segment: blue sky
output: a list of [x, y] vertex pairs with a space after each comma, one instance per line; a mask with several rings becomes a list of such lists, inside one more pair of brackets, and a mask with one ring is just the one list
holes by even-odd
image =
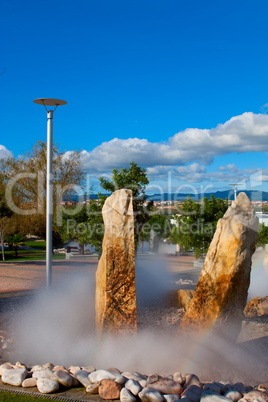
[[268, 95], [268, 2], [264, 0], [138, 0], [134, 1], [82, 0], [47, 0], [43, 2], [34, 0], [10, 0], [0, 4], [1, 51], [0, 56], [1, 87], [0, 106], [1, 125], [0, 158], [10, 153], [17, 157], [29, 151], [36, 141], [46, 139], [46, 114], [42, 107], [31, 102], [34, 98], [47, 97], [64, 99], [69, 102], [55, 112], [54, 140], [62, 152], [81, 151], [83, 166], [93, 184], [100, 175], [109, 174], [112, 168], [122, 168], [134, 161], [147, 169], [151, 184], [150, 193], [159, 190], [183, 191], [190, 188], [216, 190], [229, 188], [229, 183], [242, 183], [241, 188], [248, 188], [268, 190], [268, 117], [267, 113]]

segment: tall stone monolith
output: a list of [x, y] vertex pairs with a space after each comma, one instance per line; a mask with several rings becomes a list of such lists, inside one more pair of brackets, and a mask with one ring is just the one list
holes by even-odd
[[134, 232], [134, 220], [132, 200], [132, 191], [127, 189], [116, 190], [105, 202], [102, 211], [105, 229], [101, 256], [96, 273], [96, 324], [98, 332], [118, 333], [135, 332], [137, 327], [136, 299], [135, 276], [135, 255]]
[[182, 327], [197, 329], [213, 329], [218, 330], [230, 337], [235, 338], [240, 330], [244, 309], [247, 301], [247, 297], [250, 280], [251, 264], [252, 254], [254, 253], [257, 240], [258, 220], [255, 214], [250, 201], [245, 193], [239, 193], [236, 199], [228, 209], [223, 217], [218, 222], [217, 227], [206, 257], [203, 269], [202, 269], [195, 293], [190, 303], [187, 311], [181, 323]]

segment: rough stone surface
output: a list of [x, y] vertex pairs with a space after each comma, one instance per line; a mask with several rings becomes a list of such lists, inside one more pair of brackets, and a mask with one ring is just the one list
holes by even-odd
[[185, 381], [184, 388], [186, 388], [192, 385], [202, 386], [201, 385], [201, 383], [198, 376], [194, 374], [186, 374], [185, 377]]
[[129, 389], [125, 388], [122, 388], [120, 392], [120, 401], [123, 402], [123, 401], [126, 402], [135, 402], [137, 400], [136, 398]]
[[182, 399], [186, 398], [192, 401], [193, 402], [198, 402], [200, 401], [200, 397], [202, 393], [202, 387], [197, 385], [191, 385], [185, 389], [181, 396]]
[[126, 371], [121, 373], [122, 376], [128, 379], [132, 379], [138, 381], [139, 383], [144, 380], [147, 381], [147, 376], [143, 374], [135, 372], [136, 373], [131, 373]]
[[36, 384], [39, 391], [40, 392], [44, 394], [48, 394], [56, 392], [59, 388], [59, 384], [58, 382], [48, 378], [38, 378], [37, 380], [37, 384]]
[[51, 379], [52, 379], [58, 382], [64, 386], [68, 388], [73, 386], [73, 378], [69, 373], [64, 370], [55, 370], [55, 371]]
[[98, 370], [93, 372], [88, 375], [88, 378], [91, 383], [99, 383], [103, 380], [106, 379], [110, 379], [120, 384], [122, 384], [125, 382], [125, 378], [120, 374], [111, 371], [105, 370]]
[[125, 388], [130, 391], [133, 395], [138, 395], [140, 391], [141, 393], [142, 387], [139, 382], [133, 379], [129, 379], [125, 384]]
[[203, 402], [229, 402], [232, 400], [230, 399], [225, 397], [225, 396], [208, 391], [202, 393], [200, 401]]
[[47, 368], [39, 370], [33, 372], [33, 378], [46, 378], [51, 379], [54, 373], [51, 369]]
[[90, 365], [91, 366], [84, 366], [80, 369], [84, 370], [88, 371], [86, 372], [93, 373], [91, 372], [96, 371], [96, 368], [94, 366]]
[[181, 373], [179, 372], [175, 372], [173, 375], [173, 380], [177, 382], [182, 385], [184, 382], [184, 380]]
[[[77, 370], [76, 375], [78, 374], [84, 383], [85, 389], [77, 392], [69, 388], [78, 385], [80, 389], [82, 384], [76, 384], [72, 383], [73, 375], [63, 370], [58, 370], [52, 371], [54, 378], [38, 378], [28, 377], [33, 374], [30, 367], [17, 363], [15, 364], [8, 362], [3, 363], [11, 368], [5, 371], [3, 383], [17, 387], [21, 386], [24, 388], [36, 386], [39, 391], [44, 394], [56, 393], [63, 390], [68, 399], [68, 392], [71, 399], [75, 392], [78, 401], [87, 392], [87, 398], [96, 400], [101, 398], [109, 400], [118, 399], [125, 402], [132, 402], [140, 400], [145, 402], [174, 402], [178, 400], [184, 400], [181, 402], [231, 402], [268, 402], [268, 382], [266, 382], [266, 370], [263, 382], [256, 382], [254, 386], [241, 382], [232, 383], [232, 381], [219, 378], [218, 381], [207, 381], [201, 382], [198, 376], [192, 373], [182, 374], [178, 371], [171, 375], [162, 376], [156, 373], [149, 375], [143, 374], [136, 372], [122, 372], [116, 368], [95, 370], [95, 377], [86, 370]], [[178, 385], [179, 393], [172, 393]], [[12, 381], [5, 381], [6, 376], [10, 377]], [[90, 377], [95, 381], [100, 380], [99, 382], [91, 383]], [[47, 372], [42, 367], [41, 373]], [[128, 381], [123, 374], [130, 378]], [[27, 377], [21, 382], [22, 377]], [[180, 389], [184, 389], [181, 394]], [[153, 388], [154, 385], [159, 389]], [[175, 377], [178, 381], [174, 381]]]
[[85, 387], [92, 384], [89, 379], [88, 377], [90, 373], [88, 371], [84, 370], [78, 370], [75, 372], [75, 376], [80, 383]]
[[75, 366], [73, 365], [69, 367], [68, 370], [71, 374], [75, 375], [76, 372], [82, 369], [81, 368], [80, 366]]
[[164, 402], [165, 400], [164, 396], [157, 390], [153, 388], [149, 387], [145, 387], [138, 395], [142, 402]]
[[253, 208], [249, 199], [245, 193], [239, 193], [236, 199], [228, 209], [223, 217], [218, 222], [216, 230], [208, 251], [203, 268], [201, 272], [194, 296], [180, 326], [195, 329], [217, 329], [222, 331], [226, 330], [226, 336], [236, 338], [241, 327], [242, 318], [247, 299], [247, 294], [250, 281], [251, 263], [252, 254], [254, 253], [257, 240], [258, 219], [255, 214]]
[[221, 394], [223, 390], [223, 388], [222, 384], [216, 383], [212, 382], [214, 383], [208, 383], [204, 385], [203, 390], [205, 391], [209, 391], [215, 393]]
[[109, 197], [105, 201], [102, 212], [105, 226], [105, 232], [103, 242], [102, 253], [96, 274], [96, 323], [97, 329], [101, 332], [119, 333], [130, 332], [136, 332], [137, 326], [136, 296], [135, 283], [135, 256], [134, 233], [134, 221], [132, 201], [132, 190], [122, 189], [116, 191]]
[[90, 394], [98, 394], [99, 390], [99, 384], [97, 383], [93, 384], [91, 384], [86, 387], [86, 392]]
[[249, 301], [246, 306], [244, 310], [244, 312], [245, 316], [250, 317], [254, 317], [266, 315], [268, 314], [268, 296], [264, 297], [256, 297], [250, 300]]
[[58, 366], [54, 366], [54, 367], [50, 369], [53, 371], [59, 371], [59, 370], [63, 371], [68, 372], [68, 370], [65, 366], [61, 365], [56, 365]]
[[23, 381], [24, 381], [28, 373], [29, 372], [25, 369], [23, 368], [19, 368], [17, 369], [13, 369], [7, 370], [3, 373], [2, 377], [2, 381], [3, 383], [15, 386], [21, 386]]
[[177, 291], [177, 295], [178, 307], [180, 308], [184, 308], [187, 312], [189, 305], [189, 304], [192, 299], [194, 294], [194, 290], [190, 289], [180, 289]]
[[32, 372], [48, 369], [53, 370], [54, 366], [52, 363], [46, 363], [42, 365], [36, 365], [32, 367], [31, 372]]
[[13, 368], [10, 364], [4, 363], [0, 365], [0, 376], [2, 376], [5, 371], [8, 370], [12, 369]]
[[163, 395], [166, 402], [174, 402], [179, 400], [180, 398], [180, 396], [179, 395], [171, 394], [165, 394]]
[[107, 400], [111, 400], [120, 399], [120, 394], [122, 387], [122, 385], [115, 382], [115, 381], [109, 379], [106, 379], [102, 380], [99, 386], [99, 396], [103, 399]]
[[243, 399], [250, 402], [258, 399], [261, 398], [265, 401], [268, 401], [268, 394], [267, 392], [263, 392], [258, 390], [252, 390], [244, 395]]
[[227, 391], [224, 395], [226, 398], [230, 399], [234, 402], [236, 402], [240, 399], [242, 398], [242, 394], [239, 392], [235, 390], [231, 390]]
[[158, 390], [163, 394], [181, 394], [183, 390], [182, 386], [178, 383], [172, 379], [165, 377], [163, 377], [156, 375], [152, 376], [150, 376], [147, 381], [147, 386]]

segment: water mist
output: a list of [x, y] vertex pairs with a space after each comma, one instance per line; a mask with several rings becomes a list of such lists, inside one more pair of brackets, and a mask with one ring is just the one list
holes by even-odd
[[[259, 378], [264, 366], [262, 360], [258, 359], [254, 350], [245, 350], [240, 346], [231, 344], [225, 340], [207, 333], [191, 336], [179, 336], [176, 328], [164, 324], [159, 330], [155, 330], [155, 323], [164, 310], [169, 311], [164, 304], [168, 293], [173, 288], [172, 277], [163, 260], [158, 256], [151, 258], [144, 256], [137, 259], [136, 274], [137, 295], [138, 303], [138, 315], [146, 318], [146, 324], [138, 331], [137, 335], [127, 336], [109, 336], [97, 337], [95, 333], [95, 277], [92, 272], [87, 274], [78, 272], [62, 281], [61, 285], [54, 287], [48, 291], [39, 291], [28, 306], [17, 314], [12, 325], [12, 331], [14, 335], [14, 354], [9, 358], [13, 361], [21, 361], [29, 365], [50, 362], [67, 366], [72, 365], [94, 365], [97, 369], [102, 368], [116, 367], [123, 371], [139, 371], [147, 374], [156, 373], [164, 375], [168, 375], [176, 371], [187, 372], [192, 372], [204, 378], [210, 378], [214, 375], [227, 380], [233, 379], [241, 380], [245, 377], [254, 375]], [[153, 313], [148, 315], [144, 313], [149, 309]]]

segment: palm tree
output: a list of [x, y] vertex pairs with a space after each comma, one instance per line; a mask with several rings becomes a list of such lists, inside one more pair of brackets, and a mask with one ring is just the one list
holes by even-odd
[[7, 241], [13, 248], [14, 246], [15, 254], [16, 259], [18, 256], [18, 247], [22, 245], [24, 245], [24, 243], [26, 239], [24, 234], [17, 233], [19, 234], [14, 234], [7, 237]]

